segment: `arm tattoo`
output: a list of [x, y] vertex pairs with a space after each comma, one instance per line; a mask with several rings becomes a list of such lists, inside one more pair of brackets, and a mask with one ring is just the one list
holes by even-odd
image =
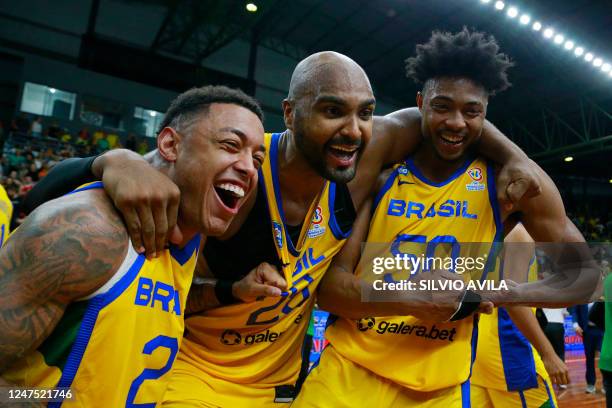
[[126, 232], [121, 220], [102, 192], [93, 190], [64, 197], [44, 205], [35, 211], [11, 237], [0, 252], [0, 374], [13, 362], [41, 344], [58, 322], [68, 304], [91, 293], [104, 284], [116, 271], [125, 256], [128, 241]]

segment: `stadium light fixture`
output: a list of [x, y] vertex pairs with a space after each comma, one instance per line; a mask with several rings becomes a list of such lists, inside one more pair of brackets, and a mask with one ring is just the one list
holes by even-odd
[[569, 51], [573, 49], [574, 47], [574, 42], [570, 40], [569, 40], [565, 42], [564, 47], [565, 49]]
[[585, 54], [585, 55], [584, 59], [588, 62], [591, 62], [592, 61], [594, 57], [592, 53], [588, 52], [590, 53]]
[[602, 59], [600, 58], [595, 58], [593, 61], [593, 65], [596, 67], [601, 67], [603, 63]]
[[609, 182], [610, 183], [612, 184], [612, 179], [610, 179]]
[[554, 30], [551, 28], [546, 28], [543, 33], [544, 37], [548, 39], [552, 38], [554, 34]]
[[611, 68], [611, 65], [609, 63], [605, 63], [601, 66], [601, 70], [604, 72], [609, 72]]
[[561, 34], [557, 34], [554, 38], [554, 43], [558, 45], [564, 42], [564, 36]]
[[531, 21], [531, 17], [529, 15], [525, 14], [523, 14], [520, 18], [519, 20], [522, 25], [527, 25]]
[[534, 22], [533, 27], [532, 25], [533, 30], [538, 31], [540, 31], [542, 27], [542, 25], [539, 21], [535, 21], [537, 22]]
[[505, 3], [502, 1], [496, 1], [495, 6], [496, 9], [499, 10], [503, 10], [505, 6]]
[[485, 4], [490, 2], [492, 0], [479, 0], [483, 3], [485, 3]]
[[56, 91], [56, 89], [54, 88], [49, 88], [49, 92], [52, 94], [54, 94]]
[[152, 117], [155, 117], [156, 116], [156, 112], [154, 111], [149, 111], [149, 115]]
[[582, 56], [584, 52], [584, 51], [583, 47], [576, 47], [574, 51], [574, 54], [578, 57]]
[[572, 156], [568, 156], [564, 158], [565, 163], [566, 162], [570, 162], [573, 161], [573, 157]]
[[253, 3], [248, 3], [246, 6], [246, 10], [253, 13], [257, 11], [258, 9], [257, 5]]
[[515, 7], [510, 7], [507, 12], [507, 14], [510, 18], [514, 18], [518, 16], [519, 13], [517, 8]]

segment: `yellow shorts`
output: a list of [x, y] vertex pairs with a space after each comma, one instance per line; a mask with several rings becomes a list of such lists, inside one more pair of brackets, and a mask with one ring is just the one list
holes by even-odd
[[538, 375], [538, 387], [522, 391], [510, 391], [487, 388], [472, 384], [471, 389], [472, 403], [474, 407], [485, 408], [554, 408], [558, 406], [552, 386], [548, 379]]
[[346, 359], [336, 352], [336, 350], [329, 344], [322, 354], [318, 365], [311, 371], [303, 385], [300, 393], [290, 408], [303, 408], [307, 407], [326, 408], [392, 407], [449, 408], [463, 408], [470, 407], [469, 383], [432, 392], [422, 392], [412, 391], [389, 381]]
[[282, 399], [283, 395], [279, 395], [275, 387], [262, 385], [260, 388], [253, 385], [237, 384], [216, 378], [209, 375], [182, 360], [177, 359], [174, 365], [169, 384], [163, 400], [162, 407], [167, 408], [235, 408], [272, 407], [277, 408], [288, 407], [294, 395]]

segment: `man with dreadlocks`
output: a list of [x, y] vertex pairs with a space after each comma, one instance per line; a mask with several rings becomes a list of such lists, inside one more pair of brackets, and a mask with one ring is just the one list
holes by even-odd
[[[501, 208], [495, 194], [496, 171], [490, 162], [474, 154], [473, 147], [481, 135], [489, 97], [509, 86], [506, 70], [512, 65], [507, 56], [501, 53], [494, 37], [464, 29], [456, 34], [435, 32], [427, 43], [417, 46], [417, 56], [407, 59], [407, 75], [424, 86], [416, 99], [422, 118], [423, 142], [414, 154], [381, 175], [371, 208], [361, 208], [350, 239], [334, 260], [319, 287], [318, 305], [339, 317], [325, 332], [330, 344], [323, 353], [318, 366], [309, 374], [294, 407], [468, 407], [471, 403], [469, 382], [477, 338], [477, 316], [470, 314], [479, 308], [483, 311], [487, 298], [504, 305], [511, 298], [524, 305], [549, 302], [558, 304], [575, 302], [579, 291], [553, 290], [543, 299], [542, 282], [521, 284], [496, 295], [465, 290], [435, 294], [415, 291], [409, 295], [434, 314], [441, 296], [457, 296], [463, 305], [443, 323], [413, 315], [398, 302], [362, 302], [365, 288], [372, 288], [373, 260], [368, 254], [368, 245], [384, 243], [388, 257], [406, 256], [413, 259], [423, 253], [465, 259], [501, 240], [519, 221], [536, 241], [584, 243], [584, 239], [567, 217], [558, 191], [550, 178], [537, 167], [543, 182], [542, 194], [538, 197], [521, 199], [517, 208], [507, 211]], [[416, 283], [428, 276], [448, 273], [448, 280], [459, 279], [458, 275], [423, 267], [412, 277]], [[487, 262], [475, 277], [479, 279], [499, 273], [496, 262]], [[398, 276], [405, 272], [388, 271], [381, 283], [399, 283]], [[585, 284], [593, 289], [598, 275], [588, 276]], [[361, 244], [368, 243], [361, 256]]]

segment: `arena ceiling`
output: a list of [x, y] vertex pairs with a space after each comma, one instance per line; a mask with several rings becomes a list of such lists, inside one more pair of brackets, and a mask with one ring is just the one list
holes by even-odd
[[[413, 54], [416, 44], [427, 40], [433, 29], [456, 31], [466, 26], [492, 33], [516, 65], [511, 71], [512, 88], [492, 99], [488, 117], [538, 159], [556, 165], [565, 154], [588, 158], [584, 163], [589, 174], [605, 174], [612, 178], [606, 157], [612, 152], [612, 78], [567, 51], [542, 38], [542, 34], [509, 19], [504, 12], [496, 12], [491, 3], [485, 5], [478, 0], [257, 0], [258, 12], [247, 13], [244, 0], [144, 0], [36, 1], [44, 11], [19, 6], [18, 2], [1, 0], [0, 18], [33, 22], [41, 28], [51, 28], [74, 38], [90, 35], [111, 37], [119, 43], [137, 46], [151, 54], [173, 58], [200, 66], [210, 57], [238, 39], [254, 45], [271, 49], [296, 61], [316, 51], [333, 50], [347, 54], [361, 64], [369, 75], [378, 98], [395, 106], [413, 106], [416, 86], [403, 75], [404, 59]], [[506, 1], [542, 20], [612, 62], [612, 5], [609, 0], [556, 0], [536, 1]], [[253, 81], [256, 64], [249, 64], [247, 80]]]

